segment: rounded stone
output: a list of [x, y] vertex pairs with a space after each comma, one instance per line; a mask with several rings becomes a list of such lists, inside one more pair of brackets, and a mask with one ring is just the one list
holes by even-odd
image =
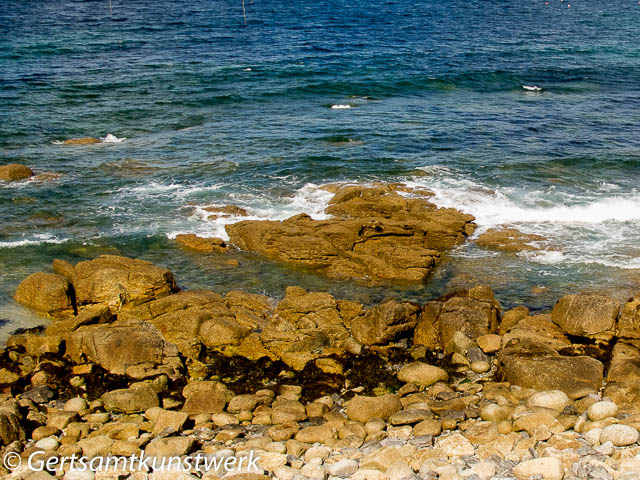
[[67, 401], [64, 406], [64, 411], [71, 412], [79, 412], [87, 409], [87, 404], [86, 400], [80, 397], [76, 397]]
[[564, 476], [564, 470], [562, 462], [560, 459], [553, 457], [542, 457], [535, 459], [524, 461], [513, 468], [513, 474], [520, 480], [528, 479], [534, 476], [541, 476], [545, 480], [561, 480]]
[[590, 420], [597, 421], [616, 416], [618, 412], [618, 408], [616, 404], [612, 402], [608, 401], [600, 401], [591, 405], [587, 410], [587, 414]]
[[399, 372], [397, 376], [400, 381], [407, 383], [415, 383], [416, 385], [429, 386], [434, 384], [439, 381], [448, 381], [448, 374], [441, 368], [420, 362], [414, 362], [403, 367]]
[[508, 409], [505, 408], [493, 403], [489, 403], [481, 408], [480, 412], [480, 416], [483, 420], [488, 421], [499, 422], [508, 418], [509, 414]]
[[471, 369], [476, 373], [485, 373], [489, 371], [491, 367], [490, 363], [486, 361], [476, 361], [471, 363]]
[[46, 450], [54, 450], [58, 448], [59, 444], [58, 440], [54, 437], [47, 437], [40, 440], [35, 443], [35, 447], [39, 449]]
[[562, 411], [566, 407], [570, 405], [571, 401], [565, 393], [559, 390], [550, 390], [548, 391], [538, 392], [534, 394], [528, 399], [528, 407], [542, 407], [558, 411]]
[[380, 418], [372, 418], [366, 422], [364, 427], [367, 434], [372, 435], [370, 434], [375, 434], [382, 431], [386, 428], [386, 424], [384, 420]]
[[603, 429], [601, 428], [594, 428], [583, 434], [583, 438], [593, 446], [596, 446], [600, 445], [600, 437], [602, 433]]
[[630, 426], [616, 424], [614, 425], [610, 425], [604, 428], [600, 436], [600, 443], [602, 444], [608, 441], [612, 442], [616, 446], [626, 446], [631, 445], [637, 442], [640, 435], [636, 429]]

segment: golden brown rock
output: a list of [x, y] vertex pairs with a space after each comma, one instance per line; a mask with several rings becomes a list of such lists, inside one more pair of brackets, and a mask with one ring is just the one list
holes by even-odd
[[60, 275], [38, 272], [31, 275], [21, 282], [15, 292], [14, 299], [18, 302], [41, 313], [53, 316], [62, 316], [74, 313], [73, 312], [72, 290], [68, 280]]
[[212, 206], [203, 208], [204, 211], [211, 213], [212, 214], [207, 216], [207, 220], [214, 220], [220, 218], [235, 216], [248, 216], [248, 213], [246, 209], [233, 205], [228, 205], [222, 207]]
[[176, 242], [182, 247], [203, 253], [223, 253], [228, 251], [228, 247], [222, 239], [216, 237], [208, 238], [200, 237], [194, 234], [180, 234], [176, 236]]
[[548, 240], [544, 237], [539, 235], [523, 233], [514, 228], [491, 228], [479, 236], [476, 240], [476, 244], [483, 247], [491, 249], [509, 252], [531, 251], [540, 250], [537, 246], [532, 243]]
[[77, 138], [74, 138], [68, 139], [63, 142], [64, 145], [81, 145], [96, 144], [101, 142], [100, 139], [92, 137], [81, 137]]
[[355, 318], [352, 322], [352, 333], [354, 338], [362, 345], [373, 345], [386, 343], [394, 339], [397, 335], [411, 330], [416, 326], [421, 310], [419, 306], [413, 303], [391, 300], [371, 308], [363, 315]]
[[600, 295], [579, 294], [562, 297], [555, 305], [552, 312], [552, 321], [570, 335], [579, 336], [609, 341], [614, 335], [615, 323], [619, 309], [617, 302], [608, 297]]
[[32, 170], [28, 167], [24, 165], [20, 164], [9, 164], [0, 166], [0, 180], [10, 182], [22, 180], [32, 177], [34, 174]]
[[124, 305], [138, 305], [170, 294], [178, 290], [171, 272], [167, 269], [156, 266], [149, 262], [130, 258], [112, 255], [103, 255], [93, 260], [80, 262], [75, 267], [76, 277], [74, 284], [78, 305], [101, 303], [117, 309]]
[[440, 253], [463, 241], [474, 230], [473, 217], [451, 209], [439, 209], [423, 198], [408, 198], [399, 194], [396, 187], [388, 186], [365, 187], [359, 186], [338, 187], [326, 211], [335, 217], [327, 220], [314, 220], [306, 214], [300, 214], [283, 221], [244, 221], [225, 226], [231, 242], [242, 249], [260, 253], [270, 258], [290, 263], [316, 268], [335, 278], [364, 278], [376, 281], [385, 279], [394, 280], [419, 281], [424, 279], [435, 265]]

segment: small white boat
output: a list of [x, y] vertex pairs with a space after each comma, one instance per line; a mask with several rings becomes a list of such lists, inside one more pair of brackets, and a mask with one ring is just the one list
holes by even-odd
[[533, 86], [527, 85], [522, 85], [522, 87], [524, 90], [536, 92], [542, 91], [542, 88], [536, 85], [531, 85]]

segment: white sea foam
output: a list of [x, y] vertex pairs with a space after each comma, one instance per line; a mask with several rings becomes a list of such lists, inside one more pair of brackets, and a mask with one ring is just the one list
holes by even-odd
[[114, 135], [107, 133], [106, 137], [101, 137], [100, 139], [102, 143], [120, 143], [127, 139], [126, 137], [119, 138]]
[[335, 104], [331, 106], [331, 109], [351, 109], [352, 107], [351, 105], [347, 104]]
[[51, 244], [59, 244], [64, 243], [69, 240], [65, 238], [58, 238], [53, 235], [49, 234], [36, 234], [31, 238], [27, 238], [19, 240], [5, 241], [0, 241], [0, 248], [14, 248], [24, 246], [34, 245]]
[[[493, 187], [481, 183], [444, 166], [437, 165], [422, 168], [431, 175], [424, 177], [416, 177], [406, 182], [410, 186], [428, 189], [436, 194], [430, 199], [440, 207], [453, 208], [475, 215], [477, 226], [475, 237], [492, 227], [513, 226], [523, 232], [542, 235], [549, 240], [540, 245], [544, 250], [533, 252], [522, 252], [520, 256], [536, 263], [548, 265], [567, 264], [598, 264], [623, 268], [640, 268], [640, 259], [633, 241], [640, 233], [640, 195], [635, 192], [623, 194], [617, 185], [602, 183], [600, 188], [578, 194], [560, 190], [555, 186], [537, 190], [513, 187]], [[464, 256], [466, 252], [462, 251], [458, 254]]]
[[[315, 184], [310, 183], [297, 190], [293, 196], [274, 198], [267, 195], [247, 194], [241, 195], [237, 194], [231, 197], [229, 202], [222, 204], [212, 204], [196, 206], [190, 218], [192, 222], [188, 227], [183, 227], [168, 232], [167, 236], [172, 239], [182, 233], [194, 233], [207, 237], [218, 237], [228, 241], [228, 237], [224, 226], [244, 220], [283, 220], [300, 213], [305, 213], [318, 220], [330, 217], [324, 211], [333, 195]], [[234, 204], [247, 210], [249, 216], [220, 216], [211, 220], [206, 219], [214, 214], [204, 209], [210, 206], [223, 206], [227, 204]]]
[[538, 92], [542, 91], [542, 88], [536, 85], [522, 85], [522, 88], [527, 91]]

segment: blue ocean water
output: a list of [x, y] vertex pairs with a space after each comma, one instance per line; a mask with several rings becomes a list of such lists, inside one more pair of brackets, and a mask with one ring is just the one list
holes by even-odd
[[[624, 298], [640, 285], [640, 193], [636, 185], [640, 168], [640, 2], [623, 0], [523, 0], [518, 2], [341, 0], [281, 2], [273, 0], [246, 0], [248, 24], [243, 24], [241, 0], [128, 0], [102, 0], [6, 0], [0, 3], [0, 163], [24, 162], [36, 171], [60, 174], [59, 178], [0, 185], [0, 316], [7, 329], [37, 321], [10, 300], [14, 288], [29, 273], [45, 269], [54, 257], [77, 261], [108, 252], [134, 256], [170, 266], [183, 287], [224, 291], [237, 288], [278, 296], [292, 283], [372, 302], [393, 295], [424, 301], [453, 287], [489, 282], [505, 306], [522, 303], [534, 308], [547, 308], [563, 293], [595, 289]], [[475, 214], [480, 232], [498, 224], [549, 237], [548, 249], [536, 254], [495, 254], [470, 244], [454, 250], [425, 285], [368, 287], [351, 282], [337, 282], [240, 253], [234, 253], [242, 268], [234, 269], [216, 259], [181, 251], [172, 240], [178, 232], [224, 235], [224, 224], [203, 220], [202, 206], [234, 204], [246, 207], [254, 218], [282, 219], [302, 211], [321, 216], [328, 195], [316, 186], [335, 181], [366, 182], [379, 180], [405, 182], [434, 190], [437, 203]], [[55, 143], [72, 137], [104, 137], [109, 133], [125, 141], [84, 146], [63, 146]], [[539, 93], [525, 90], [522, 85], [541, 86]]]

